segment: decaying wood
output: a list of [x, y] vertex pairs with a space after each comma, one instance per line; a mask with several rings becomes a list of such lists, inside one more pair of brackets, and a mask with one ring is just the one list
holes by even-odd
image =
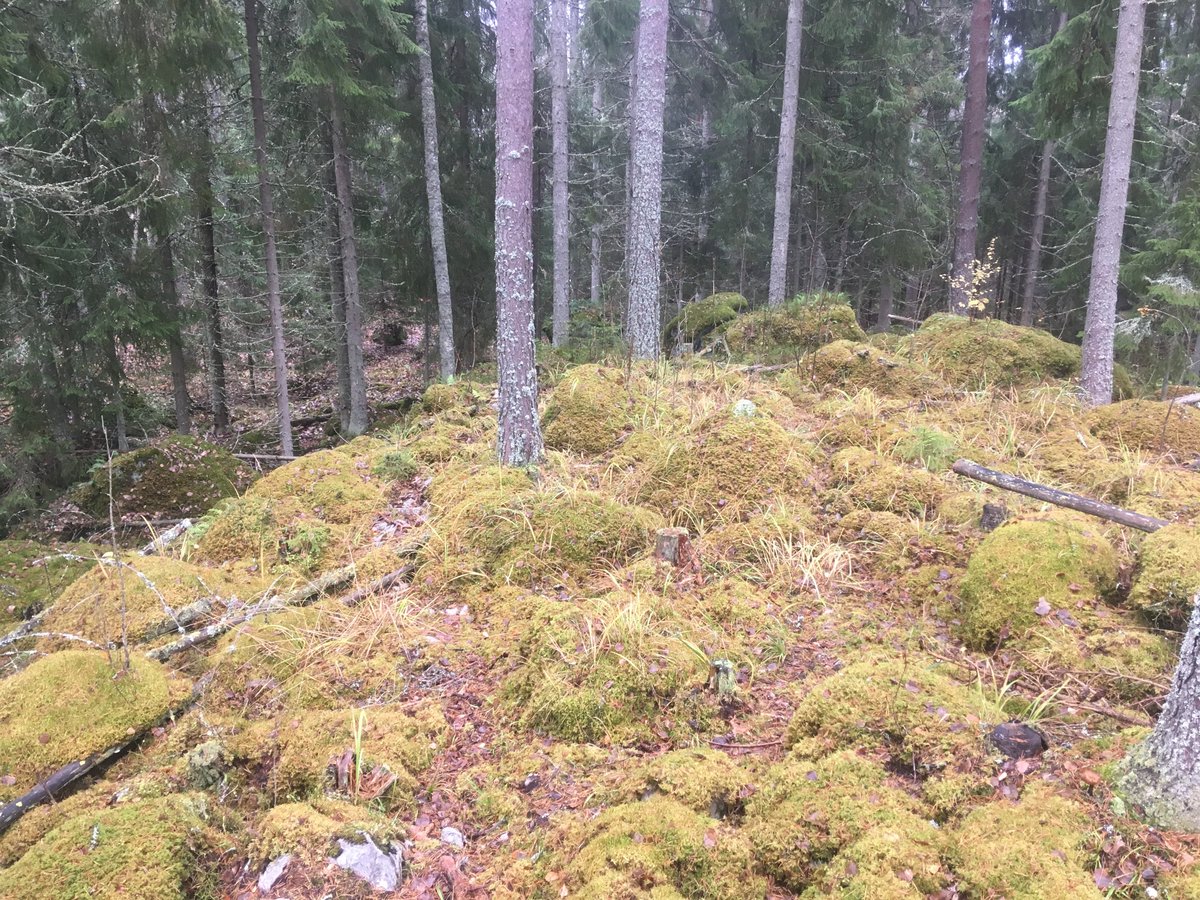
[[1153, 532], [1170, 524], [1168, 521], [1127, 510], [1084, 497], [1055, 489], [987, 468], [966, 459], [960, 459], [953, 464], [952, 469], [956, 474], [996, 486], [1002, 489], [1084, 513], [1146, 532]]
[[13, 644], [22, 639], [30, 636], [38, 627], [49, 611], [49, 607], [41, 611], [23, 622], [2, 638], [0, 638], [0, 648]]
[[683, 573], [691, 574], [698, 579], [701, 577], [701, 567], [699, 555], [691, 542], [688, 530], [684, 528], [665, 528], [657, 530], [654, 554], [655, 559], [666, 563]]
[[293, 461], [299, 457], [293, 456], [286, 456], [266, 454], [244, 453], [234, 453], [233, 456], [238, 459], [257, 461], [284, 462]]
[[167, 530], [158, 535], [140, 550], [140, 555], [145, 556], [156, 554], [164, 549], [181, 536], [192, 527], [192, 519], [184, 518]]
[[412, 566], [405, 566], [379, 578], [364, 587], [342, 597], [340, 602], [345, 606], [354, 607], [371, 595], [384, 591], [402, 579], [412, 570]]
[[1171, 403], [1175, 404], [1192, 405], [1200, 404], [1200, 393], [1194, 393], [1171, 399]]
[[55, 799], [74, 782], [91, 771], [99, 765], [117, 755], [145, 735], [145, 730], [124, 742], [94, 754], [82, 760], [74, 760], [63, 767], [20, 797], [0, 807], [0, 833], [2, 833], [19, 819], [30, 809], [46, 801]]

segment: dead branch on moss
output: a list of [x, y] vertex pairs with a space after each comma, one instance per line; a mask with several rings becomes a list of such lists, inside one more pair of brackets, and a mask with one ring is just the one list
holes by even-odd
[[13, 644], [22, 639], [30, 636], [37, 628], [48, 613], [49, 607], [39, 612], [22, 623], [2, 638], [0, 638], [0, 648]]
[[181, 520], [166, 531], [156, 536], [139, 551], [139, 555], [146, 556], [153, 555], [160, 552], [185, 533], [193, 524], [191, 519], [186, 518]]

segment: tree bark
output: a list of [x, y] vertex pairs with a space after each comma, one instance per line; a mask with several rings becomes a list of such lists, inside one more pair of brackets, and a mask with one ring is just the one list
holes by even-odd
[[424, 151], [425, 176], [430, 235], [437, 295], [438, 325], [439, 370], [443, 381], [452, 380], [456, 373], [452, 294], [449, 275], [440, 174], [439, 145], [428, 17], [428, 0], [416, 0], [416, 37], [419, 50], [418, 59], [421, 87], [421, 102]]
[[216, 248], [213, 192], [211, 178], [211, 143], [207, 144], [204, 160], [197, 172], [196, 196], [202, 260], [203, 305], [206, 328], [210, 401], [214, 430], [219, 435], [228, 432], [230, 423], [219, 291], [219, 273]]
[[266, 128], [260, 53], [257, 0], [244, 0], [244, 10], [251, 91], [251, 101], [255, 150], [264, 240], [264, 248], [267, 279], [267, 301], [271, 324], [272, 350], [275, 376], [277, 408], [279, 423], [281, 455], [293, 456], [293, 441], [287, 379], [286, 345], [282, 309], [272, 189], [269, 179]]
[[[602, 207], [600, 181], [599, 140], [592, 150], [592, 173], [594, 204], [594, 218], [590, 231], [590, 301], [593, 309], [599, 309], [601, 300], [602, 270], [602, 238], [601, 223]], [[594, 58], [592, 65], [593, 84], [591, 102], [593, 125], [598, 131], [602, 113], [603, 101], [603, 83], [597, 62]]]
[[346, 434], [352, 438], [367, 431], [369, 415], [363, 353], [363, 310], [359, 282], [359, 269], [355, 230], [350, 158], [346, 145], [341, 99], [336, 89], [329, 91], [334, 174], [337, 198], [338, 221], [345, 293], [347, 366], [350, 390], [349, 419]]
[[630, 160], [631, 164], [630, 253], [630, 275], [627, 332], [632, 353], [636, 359], [657, 359], [661, 351], [661, 332], [659, 300], [660, 276], [660, 244], [665, 83], [669, 11], [667, 0], [641, 0], [636, 58], [637, 90], [633, 102]]
[[350, 424], [350, 400], [351, 390], [346, 329], [346, 308], [344, 270], [338, 219], [332, 140], [330, 140], [326, 187], [326, 215], [329, 232], [328, 261], [331, 317], [337, 390], [334, 400], [334, 408], [341, 432], [348, 431]]
[[1053, 153], [1055, 149], [1055, 141], [1047, 140], [1043, 143], [1031, 229], [1031, 233], [1026, 262], [1019, 324], [1028, 327], [1033, 325], [1035, 318], [1037, 295], [1037, 286], [1040, 273], [1040, 265]]
[[1081, 385], [1085, 402], [1093, 407], [1112, 401], [1114, 341], [1119, 268], [1131, 167], [1146, 6], [1146, 0], [1120, 0], [1116, 45], [1099, 206], [1095, 233], [1083, 343]]
[[190, 401], [187, 385], [186, 360], [180, 318], [180, 306], [177, 277], [175, 267], [172, 236], [168, 233], [162, 237], [160, 244], [163, 266], [163, 281], [165, 312], [168, 320], [169, 331], [167, 338], [176, 422], [176, 430], [181, 434], [187, 435], [191, 433]]
[[568, 71], [569, 41], [567, 0], [550, 0], [551, 79], [553, 183], [552, 192], [553, 214], [553, 258], [552, 345], [561, 348], [569, 341], [570, 289], [569, 222]]
[[950, 290], [950, 310], [965, 315], [968, 311], [969, 293], [975, 249], [980, 200], [987, 94], [987, 74], [992, 0], [974, 0], [970, 25], [969, 54], [961, 143], [959, 197]]
[[497, 453], [502, 465], [525, 466], [539, 463], [544, 453], [538, 413], [538, 389], [534, 349], [532, 236], [533, 126], [533, 0], [498, 0], [496, 35], [496, 152], [495, 255], [498, 326], [496, 340], [499, 396]]
[[804, 0], [788, 0], [783, 96], [776, 171], [773, 236], [768, 295], [768, 306], [779, 307], [784, 303], [791, 215], [792, 181], [795, 152], [795, 139], [801, 55]]
[[122, 392], [123, 372], [117, 349], [117, 336], [110, 330], [105, 339], [105, 346], [106, 366], [112, 394], [115, 420], [114, 425], [118, 453], [128, 452], [130, 448], [128, 440], [124, 402]]
[[886, 267], [881, 277], [879, 307], [873, 331], [877, 333], [887, 332], [891, 324], [891, 316], [893, 312], [895, 292], [893, 273], [890, 267]]

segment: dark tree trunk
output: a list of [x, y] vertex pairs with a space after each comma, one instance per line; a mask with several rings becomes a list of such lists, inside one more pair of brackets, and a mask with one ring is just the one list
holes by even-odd
[[569, 218], [568, 76], [569, 68], [568, 0], [550, 0], [551, 39], [552, 123], [552, 182], [553, 281], [552, 300], [552, 342], [555, 347], [564, 347], [569, 340], [570, 290]]
[[160, 244], [163, 266], [163, 283], [165, 311], [169, 330], [167, 338], [176, 422], [176, 430], [181, 434], [191, 434], [190, 403], [187, 384], [186, 359], [180, 317], [180, 307], [173, 249], [173, 239], [169, 233], [162, 237]]
[[211, 144], [203, 162], [197, 172], [196, 193], [201, 255], [204, 317], [207, 337], [208, 368], [210, 401], [214, 430], [219, 435], [229, 432], [230, 422], [219, 292], [219, 273], [216, 246], [214, 212], [214, 201], [211, 178]]
[[125, 410], [122, 392], [123, 372], [117, 349], [117, 336], [110, 330], [105, 341], [105, 355], [115, 420], [113, 424], [118, 452], [128, 452], [130, 448], [128, 440]]
[[950, 310], [965, 315], [968, 311], [972, 266], [974, 260], [981, 188], [987, 94], [987, 74], [992, 0], [974, 0], [970, 27], [968, 68], [966, 78], [966, 95], [963, 118], [960, 164], [959, 198], [950, 291]]
[[333, 170], [332, 142], [330, 142], [330, 152], [326, 190], [326, 215], [329, 232], [328, 263], [330, 302], [335, 368], [337, 387], [334, 404], [340, 430], [345, 433], [350, 427], [350, 399], [351, 389], [346, 332], [346, 306], [343, 261], [337, 207], [336, 182]]
[[878, 311], [873, 331], [881, 333], [889, 330], [894, 305], [894, 295], [895, 291], [893, 274], [890, 267], [886, 267], [881, 277], [880, 284], [880, 295]]

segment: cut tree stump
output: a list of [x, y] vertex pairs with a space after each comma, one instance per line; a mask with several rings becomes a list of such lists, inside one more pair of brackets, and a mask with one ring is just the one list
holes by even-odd
[[1127, 510], [1084, 497], [1045, 486], [987, 468], [967, 459], [960, 459], [952, 465], [952, 470], [957, 474], [998, 487], [1002, 489], [1111, 521], [1146, 532], [1153, 532], [1170, 524], [1168, 521]]
[[654, 559], [670, 565], [677, 570], [702, 580], [700, 560], [695, 548], [691, 542], [688, 530], [683, 528], [666, 528], [657, 530], [654, 553]]

